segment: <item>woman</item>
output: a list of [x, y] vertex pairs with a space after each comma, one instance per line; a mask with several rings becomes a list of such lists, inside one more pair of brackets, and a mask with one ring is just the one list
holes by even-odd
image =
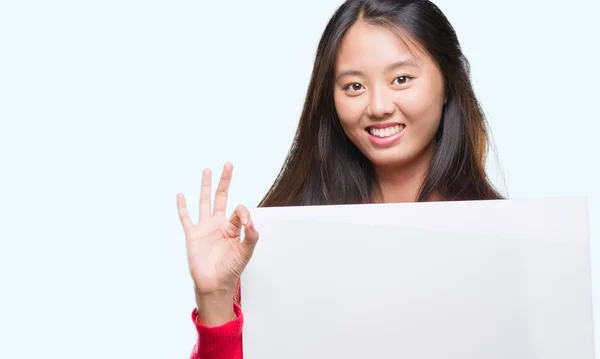
[[[485, 163], [488, 141], [485, 119], [470, 84], [468, 64], [462, 53], [454, 30], [440, 10], [431, 2], [424, 0], [347, 0], [335, 13], [326, 28], [319, 44], [307, 96], [293, 145], [279, 176], [259, 206], [287, 206], [461, 200], [501, 199], [485, 175]], [[187, 213], [185, 199], [180, 193], [177, 198], [178, 211], [185, 232], [189, 267], [194, 281], [197, 305], [192, 315], [198, 331], [198, 340], [191, 357], [198, 359], [242, 359], [241, 329], [243, 321], [237, 280], [251, 258], [259, 236], [246, 207], [238, 206], [228, 220], [225, 215], [227, 195], [232, 175], [232, 166], [228, 162], [223, 169], [214, 200], [214, 209], [211, 214], [211, 171], [203, 171], [199, 224], [193, 224]], [[242, 229], [246, 237], [239, 241]]]

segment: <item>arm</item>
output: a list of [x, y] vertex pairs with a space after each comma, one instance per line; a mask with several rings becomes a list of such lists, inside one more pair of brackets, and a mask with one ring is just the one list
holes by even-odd
[[197, 340], [192, 352], [190, 359], [243, 359], [242, 353], [243, 349], [242, 340], [243, 314], [239, 303], [241, 303], [240, 286], [239, 279], [236, 284], [233, 299], [228, 293], [221, 297], [217, 296], [204, 296], [196, 295], [197, 308], [192, 311], [192, 320], [196, 328], [197, 334]]
[[192, 313], [192, 318], [198, 334], [196, 343], [193, 349], [190, 359], [242, 359], [242, 336], [243, 316], [240, 306], [234, 303], [233, 308], [236, 318], [224, 324], [216, 326], [208, 326], [201, 323], [197, 320], [197, 308]]
[[228, 220], [225, 215], [227, 196], [232, 173], [232, 165], [228, 162], [224, 167], [215, 196], [214, 208], [211, 212], [211, 170], [203, 170], [200, 200], [200, 221], [195, 225], [189, 216], [185, 199], [182, 194], [177, 194], [177, 205], [179, 217], [185, 234], [187, 256], [190, 273], [194, 282], [194, 288], [196, 296], [197, 308], [192, 314], [198, 337], [190, 359], [242, 359], [242, 330], [243, 318], [240, 308], [239, 287], [239, 278], [253, 254], [259, 235], [251, 220], [249, 211], [244, 205], [238, 205]]

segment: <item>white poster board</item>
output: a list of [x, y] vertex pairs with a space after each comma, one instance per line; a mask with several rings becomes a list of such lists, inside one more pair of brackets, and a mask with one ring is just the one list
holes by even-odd
[[593, 359], [594, 351], [587, 203], [585, 198], [390, 204], [338, 206], [270, 208], [253, 209], [252, 216], [261, 236], [254, 255], [242, 277], [242, 306], [245, 317], [243, 337], [245, 359], [339, 359], [390, 358], [430, 359], [567, 359]]

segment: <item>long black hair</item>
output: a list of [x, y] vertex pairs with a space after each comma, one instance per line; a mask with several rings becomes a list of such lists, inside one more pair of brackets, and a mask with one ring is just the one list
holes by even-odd
[[426, 201], [433, 193], [445, 200], [465, 200], [498, 199], [502, 196], [496, 191], [486, 175], [485, 166], [489, 140], [486, 119], [472, 88], [469, 72], [469, 64], [462, 51], [455, 31], [441, 10], [428, 0], [348, 0], [340, 6], [328, 23], [320, 40], [306, 97], [296, 134], [289, 153], [277, 178], [258, 206], [346, 204], [370, 203], [374, 184], [378, 182], [371, 163], [348, 138], [342, 130], [333, 99], [335, 64], [340, 43], [350, 27], [359, 21], [387, 27], [396, 31], [417, 42], [437, 64], [443, 76], [446, 93], [446, 100], [439, 128], [435, 138], [435, 150], [425, 179], [422, 185], [417, 201]]

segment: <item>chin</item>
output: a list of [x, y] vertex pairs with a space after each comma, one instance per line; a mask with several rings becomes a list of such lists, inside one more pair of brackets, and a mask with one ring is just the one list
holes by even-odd
[[400, 167], [405, 166], [409, 164], [414, 161], [416, 156], [408, 156], [404, 154], [398, 153], [394, 154], [394, 153], [383, 154], [385, 153], [381, 153], [377, 154], [371, 154], [366, 156], [375, 167]]
[[370, 146], [364, 146], [363, 149], [365, 155], [374, 166], [379, 167], [400, 167], [412, 165], [416, 162], [427, 161], [431, 159], [430, 155], [433, 153], [428, 150], [432, 149], [431, 147], [426, 145], [420, 146], [414, 146], [413, 143], [407, 142], [399, 143], [387, 148], [374, 148]]

